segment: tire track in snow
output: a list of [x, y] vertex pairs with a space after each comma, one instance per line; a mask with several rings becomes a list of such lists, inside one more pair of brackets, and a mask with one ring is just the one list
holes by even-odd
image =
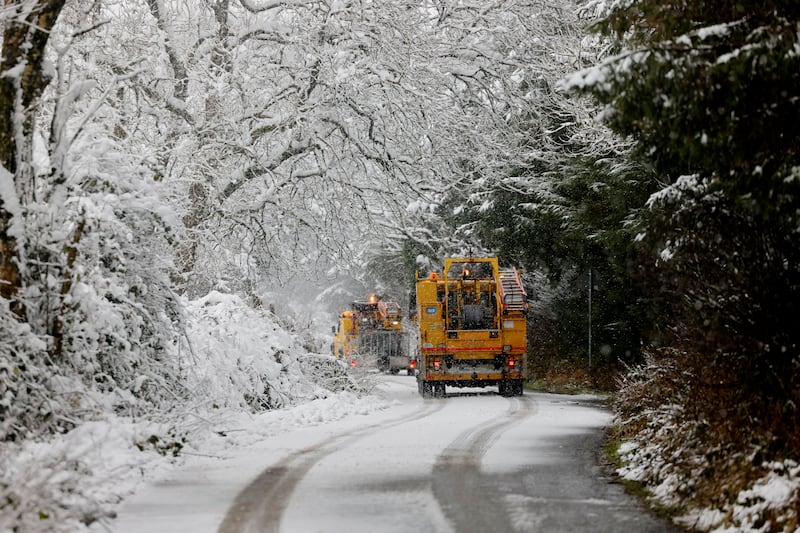
[[446, 405], [445, 401], [426, 401], [422, 411], [411, 417], [405, 416], [355, 429], [333, 436], [329, 441], [305, 448], [290, 455], [264, 471], [244, 489], [240, 492], [228, 510], [218, 529], [218, 533], [278, 533], [281, 519], [296, 487], [316, 463], [328, 456], [346, 447], [356, 440], [375, 432], [422, 419], [433, 414]]
[[483, 483], [480, 468], [481, 461], [486, 452], [505, 430], [536, 413], [536, 403], [532, 398], [524, 396], [509, 398], [510, 405], [505, 417], [498, 421], [487, 425], [481, 424], [470, 428], [461, 433], [437, 458], [433, 468], [432, 490], [435, 498], [456, 533], [480, 531], [514, 531], [502, 500], [492, 486]]

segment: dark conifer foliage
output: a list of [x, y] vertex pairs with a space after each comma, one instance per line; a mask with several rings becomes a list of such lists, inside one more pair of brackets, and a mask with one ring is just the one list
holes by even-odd
[[644, 282], [658, 323], [664, 324], [664, 343], [677, 349], [671, 352], [688, 386], [680, 398], [669, 398], [684, 407], [686, 419], [705, 429], [690, 436], [695, 446], [726, 446], [733, 455], [757, 447], [768, 451], [760, 459], [793, 456], [800, 450], [800, 332], [796, 326], [800, 287], [800, 38], [800, 3], [788, 1], [687, 2], [646, 0], [611, 9], [596, 27], [616, 43], [618, 53], [595, 68], [583, 71], [570, 80], [571, 86], [586, 89], [606, 106], [605, 118], [613, 130], [636, 141], [636, 155], [653, 167], [661, 190], [651, 196], [636, 222], [639, 275]]
[[739, 201], [746, 201], [754, 212], [766, 217], [796, 216], [799, 182], [794, 169], [800, 156], [800, 57], [797, 28], [800, 17], [800, 5], [796, 2], [671, 2], [645, 1], [612, 12], [598, 27], [624, 43], [624, 51], [601, 66], [602, 82], [593, 84], [592, 93], [611, 108], [608, 122], [617, 132], [637, 138], [640, 149], [665, 177], [696, 173], [708, 178]]

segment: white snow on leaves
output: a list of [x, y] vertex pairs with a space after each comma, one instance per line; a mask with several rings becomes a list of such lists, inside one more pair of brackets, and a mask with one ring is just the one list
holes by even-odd
[[[185, 373], [181, 387], [173, 391], [175, 403], [163, 406], [163, 412], [113, 412], [114, 394], [126, 393], [122, 389], [106, 398], [95, 398], [96, 404], [107, 402], [109, 406], [70, 431], [41, 441], [0, 442], [0, 531], [15, 530], [52, 533], [88, 531], [85, 522], [110, 518], [121, 501], [143, 482], [166, 476], [175, 464], [195, 455], [224, 454], [234, 447], [247, 446], [267, 436], [302, 427], [381, 410], [388, 405], [382, 400], [348, 391], [335, 392], [323, 388], [301, 371], [299, 358], [307, 355], [294, 335], [276, 323], [270, 314], [250, 308], [238, 296], [213, 292], [202, 298], [184, 302], [186, 313], [185, 338], [173, 347]], [[247, 408], [259, 394], [279, 409], [257, 412]], [[65, 401], [82, 402], [81, 398], [68, 395], [70, 383], [63, 383]], [[143, 375], [134, 381], [136, 387], [151, 386]]]

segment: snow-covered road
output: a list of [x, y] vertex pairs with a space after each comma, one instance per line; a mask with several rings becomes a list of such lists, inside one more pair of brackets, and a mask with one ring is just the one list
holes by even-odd
[[451, 390], [445, 399], [422, 400], [417, 393], [415, 379], [405, 376], [385, 376], [380, 390], [389, 407], [379, 411], [281, 432], [243, 449], [225, 459], [195, 458], [160, 482], [144, 488], [128, 500], [110, 529], [119, 533], [198, 532], [242, 533], [249, 532], [377, 532], [592, 531], [672, 531], [670, 526], [645, 513], [638, 502], [609, 480], [600, 465], [603, 427], [611, 416], [592, 398], [529, 393], [517, 398], [503, 398], [491, 391]]

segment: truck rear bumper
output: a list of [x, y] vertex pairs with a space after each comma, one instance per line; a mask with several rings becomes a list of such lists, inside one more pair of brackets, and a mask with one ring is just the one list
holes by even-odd
[[[522, 372], [492, 373], [464, 373], [430, 372], [426, 374], [425, 379], [429, 381], [444, 382], [448, 384], [463, 383], [472, 383], [495, 384], [504, 380], [515, 380], [522, 379]], [[458, 386], [485, 386], [483, 385], [455, 385]]]

